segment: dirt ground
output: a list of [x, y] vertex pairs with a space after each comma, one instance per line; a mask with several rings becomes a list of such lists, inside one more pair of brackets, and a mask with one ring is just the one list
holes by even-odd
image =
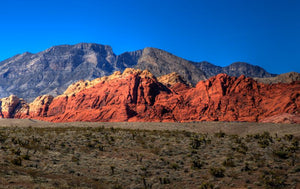
[[109, 127], [126, 129], [139, 130], [152, 130], [185, 131], [199, 133], [205, 133], [212, 134], [221, 131], [227, 134], [237, 134], [241, 136], [245, 136], [251, 134], [261, 133], [266, 131], [273, 135], [277, 134], [280, 135], [291, 134], [295, 136], [300, 136], [300, 124], [286, 124], [264, 123], [235, 122], [207, 122], [185, 123], [177, 123], [145, 122], [81, 122], [59, 123], [54, 123], [41, 121], [37, 120], [27, 119], [0, 119], [0, 127], [65, 127], [100, 127], [111, 128]]
[[290, 188], [295, 189], [300, 188], [300, 125], [294, 124], [242, 123], [220, 122], [182, 123], [89, 123], [85, 122], [69, 123], [51, 123], [34, 120], [0, 119], [0, 188], [128, 188], [132, 189], [147, 188], [197, 188], [201, 189], [218, 188]]

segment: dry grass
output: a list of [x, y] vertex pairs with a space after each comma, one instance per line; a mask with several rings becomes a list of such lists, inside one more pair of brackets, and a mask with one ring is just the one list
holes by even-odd
[[128, 188], [298, 188], [300, 179], [299, 125], [290, 125], [235, 123], [192, 123], [188, 124], [168, 123], [62, 123], [58, 124], [48, 123], [31, 120], [0, 120], [0, 137], [0, 188]]

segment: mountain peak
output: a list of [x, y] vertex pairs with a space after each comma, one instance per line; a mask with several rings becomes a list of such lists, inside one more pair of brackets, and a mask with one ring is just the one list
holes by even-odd
[[[216, 66], [207, 62], [197, 63], [186, 60], [163, 50], [151, 47], [131, 52], [126, 52], [119, 55], [115, 55], [112, 48], [107, 45], [103, 45], [95, 43], [80, 43], [73, 45], [61, 45], [55, 46], [35, 54], [29, 53], [24, 53], [0, 62], [0, 98], [4, 97], [11, 94], [15, 94], [31, 102], [37, 96], [47, 94], [55, 96], [62, 94], [70, 84], [80, 80], [92, 80], [100, 77], [107, 76], [117, 71], [123, 71], [127, 68], [133, 68], [143, 70], [149, 70], [156, 78], [174, 72], [178, 73], [185, 82], [195, 85], [201, 80], [206, 79], [219, 73], [226, 73], [229, 75], [238, 76], [242, 74], [252, 77], [266, 77], [273, 76], [260, 67], [254, 66], [240, 66], [222, 67]], [[144, 74], [151, 76], [148, 72]]]

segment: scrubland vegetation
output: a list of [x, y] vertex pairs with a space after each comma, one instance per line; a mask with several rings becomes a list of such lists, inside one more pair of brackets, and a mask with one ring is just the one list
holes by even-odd
[[186, 131], [169, 131], [127, 129], [100, 127], [47, 127], [43, 128], [31, 127], [0, 127], [0, 188], [131, 188], [198, 188], [202, 189], [215, 188], [299, 188], [300, 176], [300, 162], [299, 137], [291, 134], [278, 135], [265, 132], [243, 136], [225, 133], [221, 130], [211, 133], [197, 133]]

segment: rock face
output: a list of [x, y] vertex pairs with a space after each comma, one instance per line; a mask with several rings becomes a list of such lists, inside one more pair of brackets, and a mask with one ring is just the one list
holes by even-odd
[[[56, 122], [81, 121], [158, 121], [179, 122], [202, 121], [216, 121], [283, 122], [289, 121], [299, 123], [300, 109], [300, 82], [295, 82], [288, 84], [281, 83], [270, 85], [259, 83], [252, 79], [244, 76], [236, 77], [229, 76], [225, 74], [220, 74], [204, 81], [200, 81], [194, 88], [179, 80], [177, 74], [170, 74], [167, 76], [163, 76], [164, 80], [159, 81], [153, 74], [146, 70], [126, 69], [123, 73], [116, 72], [110, 76], [99, 78], [92, 81], [80, 81], [72, 85], [66, 90], [64, 94], [56, 97], [46, 96], [39, 97], [32, 103], [28, 105], [20, 104], [17, 97], [12, 96], [7, 99], [2, 100], [2, 117], [31, 118]], [[281, 115], [285, 115], [286, 119], [277, 118]]]
[[34, 54], [28, 52], [21, 54], [0, 62], [0, 98], [6, 97], [12, 94], [16, 95], [28, 101], [33, 101], [35, 97], [46, 94], [54, 96], [60, 95], [66, 90], [68, 86], [77, 81], [82, 80], [90, 80], [109, 75], [117, 71], [123, 71], [127, 68], [132, 68], [147, 69], [157, 77], [174, 72], [179, 73], [186, 82], [196, 85], [198, 81], [206, 79], [219, 73], [227, 73], [230, 75], [239, 76], [242, 74], [253, 77], [264, 77], [273, 76], [261, 68], [242, 63], [229, 66], [227, 71], [220, 67], [209, 64], [205, 64], [188, 61], [159, 49], [152, 48], [148, 48], [131, 52], [126, 52], [119, 55], [115, 55], [111, 47], [106, 45], [102, 45], [90, 43], [81, 43], [74, 45], [65, 45], [55, 46], [41, 52]]

